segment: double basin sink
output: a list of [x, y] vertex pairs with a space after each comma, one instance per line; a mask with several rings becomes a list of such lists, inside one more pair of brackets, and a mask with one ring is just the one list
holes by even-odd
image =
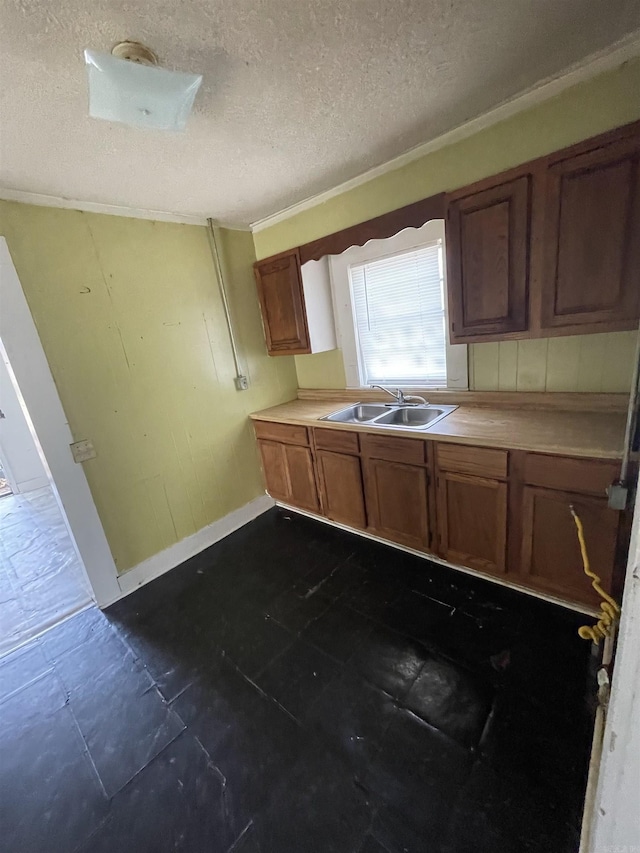
[[426, 430], [455, 410], [458, 406], [402, 405], [375, 403], [357, 403], [321, 418], [319, 420], [349, 424], [358, 424], [373, 427], [414, 430]]

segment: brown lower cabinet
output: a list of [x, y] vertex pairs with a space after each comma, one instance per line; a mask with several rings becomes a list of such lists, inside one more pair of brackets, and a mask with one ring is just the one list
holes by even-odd
[[583, 524], [589, 559], [594, 571], [599, 575], [605, 590], [612, 590], [619, 519], [618, 514], [607, 507], [607, 499], [529, 486], [525, 486], [523, 494], [523, 531], [521, 547], [520, 566], [524, 583], [547, 592], [598, 606], [600, 599], [585, 576], [574, 521], [567, 509], [572, 503]]
[[440, 553], [448, 561], [493, 574], [504, 574], [506, 570], [507, 502], [507, 484], [500, 481], [451, 472], [442, 472], [438, 479], [438, 512]]
[[262, 458], [267, 490], [274, 498], [316, 513], [320, 508], [317, 491], [311, 448], [259, 439], [258, 444]]
[[474, 447], [352, 431], [291, 427], [278, 431], [279, 424], [256, 424], [267, 490], [277, 500], [305, 509], [356, 529], [365, 529], [377, 536], [422, 552], [433, 552], [450, 562], [571, 602], [597, 608], [599, 601], [582, 569], [582, 562], [570, 506], [574, 505], [583, 522], [592, 567], [602, 579], [603, 588], [617, 596], [617, 555], [626, 552], [628, 530], [622, 514], [608, 508], [605, 489], [618, 475], [616, 462]]
[[323, 503], [324, 514], [331, 520], [359, 529], [364, 529], [367, 525], [367, 517], [365, 507], [361, 461], [358, 456], [322, 450], [316, 452], [316, 462]]
[[450, 562], [492, 574], [503, 575], [506, 570], [506, 558], [508, 495], [508, 452], [501, 450], [438, 443], [436, 449], [438, 508], [439, 553]]
[[366, 459], [365, 464], [365, 477], [366, 499], [369, 515], [369, 525], [372, 531], [381, 537], [418, 550], [429, 551], [431, 542], [428, 509], [428, 482], [426, 469], [412, 465], [380, 459]]

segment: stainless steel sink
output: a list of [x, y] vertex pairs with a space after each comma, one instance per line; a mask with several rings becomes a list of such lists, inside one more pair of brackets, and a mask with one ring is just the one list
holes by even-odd
[[382, 425], [389, 425], [413, 428], [419, 428], [430, 424], [439, 419], [446, 414], [442, 408], [426, 408], [422, 407], [399, 407], [394, 409], [387, 414], [377, 419], [376, 423]]
[[441, 406], [421, 405], [403, 406], [379, 404], [371, 404], [357, 403], [319, 419], [325, 421], [352, 424], [364, 424], [375, 427], [414, 430], [426, 430], [455, 410], [458, 406]]
[[390, 408], [384, 404], [365, 404], [359, 403], [322, 418], [321, 419], [335, 422], [346, 423], [366, 423], [387, 412]]

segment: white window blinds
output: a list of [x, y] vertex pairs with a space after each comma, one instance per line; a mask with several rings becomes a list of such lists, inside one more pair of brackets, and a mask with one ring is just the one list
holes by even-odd
[[400, 385], [447, 386], [443, 283], [442, 242], [438, 240], [422, 247], [370, 262], [350, 266], [349, 271], [362, 382], [366, 385], [392, 383]]

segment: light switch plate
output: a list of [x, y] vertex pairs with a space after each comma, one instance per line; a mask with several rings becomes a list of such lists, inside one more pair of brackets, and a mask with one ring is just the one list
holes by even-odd
[[71, 444], [70, 446], [73, 458], [76, 463], [84, 462], [96, 458], [97, 454], [90, 440], [81, 440]]

